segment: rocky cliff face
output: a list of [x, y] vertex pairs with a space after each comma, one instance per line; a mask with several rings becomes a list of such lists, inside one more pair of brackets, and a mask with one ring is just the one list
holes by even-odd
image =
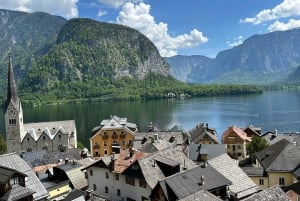
[[0, 72], [1, 88], [5, 88], [6, 83], [7, 65], [7, 57], [9, 49], [11, 49], [14, 67], [17, 80], [20, 80], [31, 83], [23, 83], [28, 87], [35, 85], [50, 85], [57, 81], [61, 82], [80, 81], [99, 78], [118, 79], [124, 77], [132, 77], [142, 79], [147, 75], [151, 73], [165, 76], [169, 76], [169, 66], [159, 54], [158, 50], [150, 40], [138, 31], [125, 26], [114, 24], [98, 22], [90, 19], [72, 19], [68, 21], [60, 17], [50, 15], [46, 13], [28, 13], [4, 10], [0, 10], [0, 56], [2, 59], [0, 62]]
[[[171, 71], [176, 78], [183, 80], [183, 79], [177, 76], [178, 69], [178, 64], [180, 64], [182, 69], [189, 68], [190, 70], [187, 76], [189, 79], [184, 81], [200, 83], [209, 83], [213, 82], [218, 83], [243, 83], [260, 84], [271, 83], [293, 72], [300, 63], [300, 42], [298, 39], [300, 36], [300, 29], [294, 29], [294, 30], [275, 32], [263, 35], [255, 35], [244, 41], [243, 44], [228, 50], [223, 51], [218, 54], [215, 59], [208, 60], [199, 57], [200, 61], [196, 61], [192, 58], [188, 57], [175, 57], [167, 59], [171, 66]], [[191, 77], [196, 74], [202, 74], [205, 76], [199, 77]], [[180, 58], [185, 60], [186, 66], [182, 61], [178, 61]], [[192, 66], [200, 66], [197, 68], [192, 68]]]

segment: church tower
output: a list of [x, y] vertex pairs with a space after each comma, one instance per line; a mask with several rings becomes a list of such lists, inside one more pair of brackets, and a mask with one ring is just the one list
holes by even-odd
[[8, 70], [8, 74], [7, 95], [7, 99], [5, 103], [5, 109], [4, 107], [5, 114], [6, 136], [7, 148], [7, 152], [9, 153], [22, 151], [21, 140], [23, 138], [24, 134], [23, 116], [23, 112], [20, 99], [19, 98], [17, 92], [17, 87], [14, 75], [12, 63], [10, 54], [9, 52]]

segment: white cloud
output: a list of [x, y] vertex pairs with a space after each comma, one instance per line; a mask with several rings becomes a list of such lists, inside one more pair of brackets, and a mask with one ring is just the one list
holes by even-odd
[[266, 9], [259, 12], [255, 17], [242, 19], [241, 18], [240, 22], [245, 23], [251, 23], [256, 25], [265, 22], [272, 20], [280, 19], [281, 18], [285, 18], [293, 16], [299, 16], [300, 14], [300, 0], [282, 0], [284, 1], [271, 9]]
[[119, 8], [126, 4], [127, 3], [136, 3], [143, 2], [143, 0], [98, 0], [98, 2], [99, 2], [113, 8]]
[[105, 11], [99, 10], [97, 16], [99, 17], [103, 16], [107, 14], [107, 11]]
[[243, 43], [243, 36], [241, 36], [237, 37], [234, 41], [228, 41], [226, 42], [229, 47], [232, 47], [240, 45]]
[[291, 29], [300, 27], [300, 20], [290, 19], [287, 23], [283, 23], [283, 22], [276, 21], [268, 27], [268, 29], [270, 32], [277, 31], [282, 31], [289, 30]]
[[156, 46], [163, 57], [167, 57], [176, 55], [178, 49], [193, 47], [197, 46], [208, 41], [208, 38], [204, 36], [202, 32], [201, 32], [196, 29], [194, 29], [188, 34], [179, 35], [175, 37], [170, 36], [168, 33], [168, 25], [163, 22], [156, 23], [153, 16], [150, 15], [150, 8], [151, 8], [149, 4], [141, 3], [135, 5], [132, 3], [126, 3], [123, 7], [119, 14], [117, 18], [117, 22], [124, 25], [134, 28], [138, 30], [148, 37]]
[[77, 4], [78, 0], [50, 0], [52, 1], [46, 0], [1, 0], [0, 3], [0, 8], [5, 9], [21, 11], [27, 12], [31, 12], [40, 11], [50, 13], [56, 15], [62, 16], [68, 18], [78, 17], [78, 13]]

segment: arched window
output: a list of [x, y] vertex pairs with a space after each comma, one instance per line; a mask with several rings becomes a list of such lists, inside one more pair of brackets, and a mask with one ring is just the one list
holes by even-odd
[[32, 152], [32, 150], [33, 149], [29, 148], [28, 147], [27, 152]]
[[58, 151], [63, 152], [64, 152], [64, 148], [63, 145], [59, 145], [58, 147]]

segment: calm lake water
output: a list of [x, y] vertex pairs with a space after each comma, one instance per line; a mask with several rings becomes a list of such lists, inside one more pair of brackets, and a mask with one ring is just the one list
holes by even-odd
[[[177, 125], [181, 126], [183, 130], [189, 130], [201, 122], [208, 123], [210, 127], [215, 128], [220, 138], [223, 132], [231, 125], [236, 125], [240, 127], [245, 127], [250, 124], [261, 127], [263, 132], [277, 129], [279, 133], [288, 132], [300, 132], [300, 90], [287, 90], [285, 91], [268, 91], [261, 94], [241, 96], [202, 98], [196, 98], [181, 100], [174, 99], [170, 100], [158, 100], [144, 101], [122, 102], [89, 103], [46, 106], [31, 108], [23, 108], [24, 112], [24, 119], [25, 123], [33, 122], [62, 120], [75, 119], [78, 133], [78, 139], [89, 147], [89, 138], [91, 135], [91, 130], [96, 126], [100, 124], [101, 120], [110, 118], [110, 115], [116, 115], [120, 117], [127, 117], [128, 121], [137, 124], [140, 131], [145, 131], [151, 121], [154, 125], [162, 129], [167, 129]], [[3, 112], [0, 117], [0, 132], [5, 133], [4, 118]]]

